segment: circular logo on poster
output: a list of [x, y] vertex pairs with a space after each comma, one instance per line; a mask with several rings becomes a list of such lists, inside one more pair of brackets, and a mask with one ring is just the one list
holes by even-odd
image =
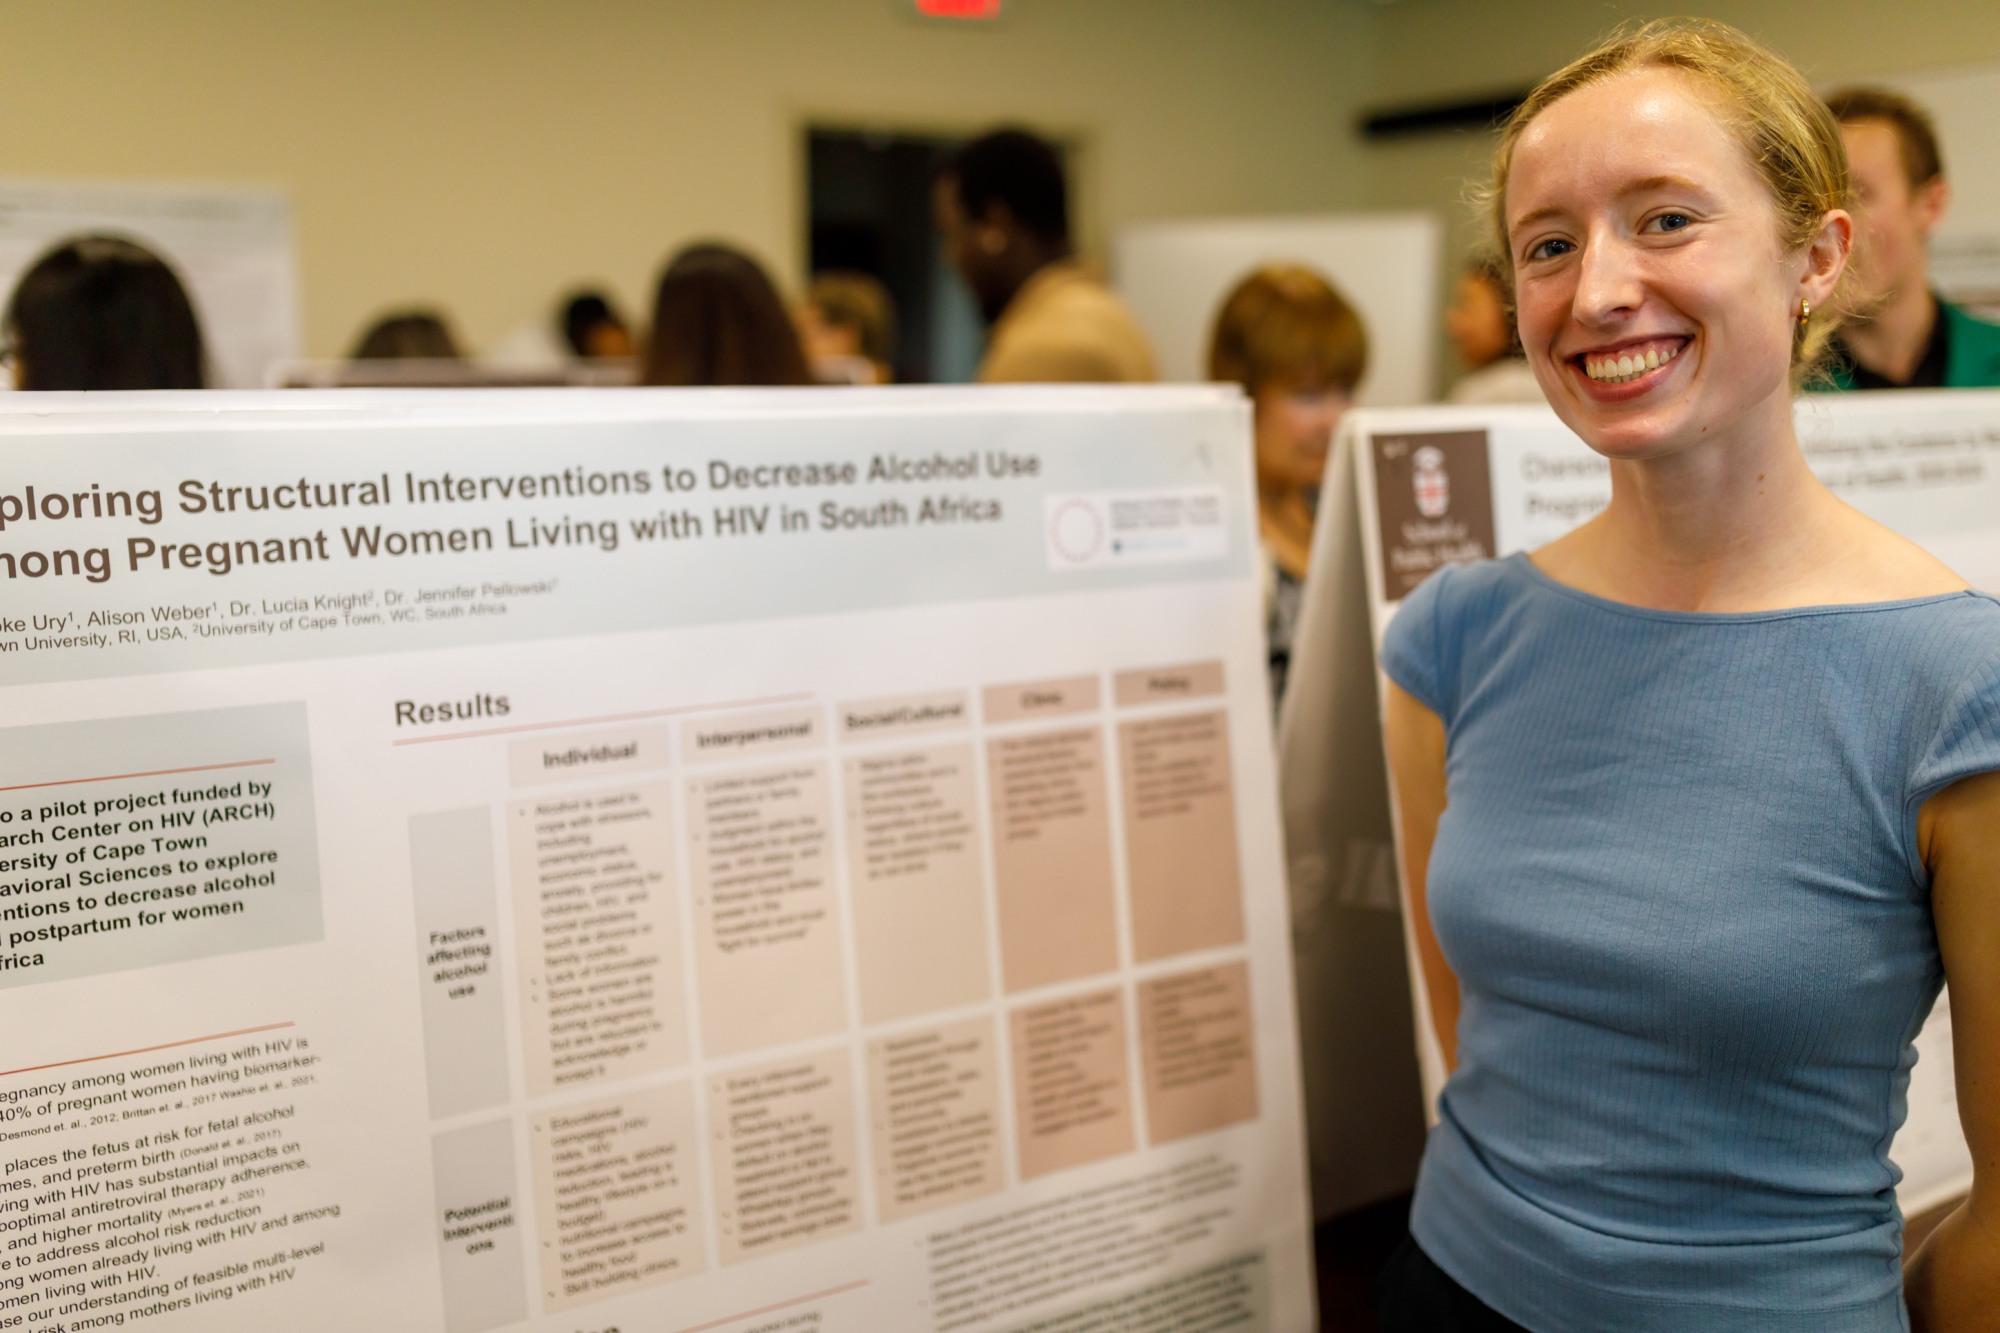
[[1414, 498], [1420, 516], [1429, 519], [1441, 518], [1448, 510], [1450, 501], [1450, 485], [1443, 452], [1435, 446], [1423, 446], [1412, 455]]
[[1056, 505], [1049, 516], [1049, 536], [1055, 554], [1072, 563], [1083, 563], [1096, 557], [1103, 549], [1106, 533], [1103, 519], [1096, 505], [1085, 499], [1073, 498]]

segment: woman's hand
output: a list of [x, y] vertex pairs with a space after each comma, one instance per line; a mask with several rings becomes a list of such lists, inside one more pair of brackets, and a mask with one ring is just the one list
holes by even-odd
[[1926, 802], [1920, 814], [1920, 850], [1932, 876], [1933, 912], [1950, 995], [1958, 1107], [1975, 1167], [1971, 1197], [1936, 1229], [1905, 1266], [1905, 1289], [1914, 1333], [1963, 1333], [1992, 1328], [2000, 1305], [2000, 772], [1960, 781]]
[[1426, 894], [1428, 864], [1440, 818], [1446, 806], [1445, 729], [1440, 718], [1392, 681], [1387, 683], [1385, 730], [1404, 873], [1409, 897], [1406, 922], [1412, 933], [1433, 1024], [1447, 1071], [1455, 1069], [1460, 995], [1458, 983], [1442, 953], [1429, 918]]

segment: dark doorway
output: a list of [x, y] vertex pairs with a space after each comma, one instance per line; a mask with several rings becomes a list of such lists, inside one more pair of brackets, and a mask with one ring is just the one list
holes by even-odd
[[963, 382], [972, 379], [983, 345], [984, 331], [970, 295], [946, 264], [932, 221], [932, 190], [936, 174], [962, 139], [808, 127], [809, 273], [852, 269], [876, 277], [887, 289], [896, 306], [897, 336], [893, 362], [899, 383]]

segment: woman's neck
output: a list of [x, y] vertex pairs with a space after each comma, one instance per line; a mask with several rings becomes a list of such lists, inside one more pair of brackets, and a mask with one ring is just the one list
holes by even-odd
[[1611, 599], [1665, 610], [1720, 611], [1759, 610], [1838, 599], [1833, 543], [1841, 541], [1853, 512], [1824, 488], [1805, 461], [1792, 430], [1788, 403], [1783, 419], [1764, 430], [1695, 446], [1661, 458], [1613, 462], [1611, 502], [1599, 516], [1537, 555], [1537, 564], [1559, 579]]
[[1279, 567], [1294, 578], [1304, 579], [1309, 560], [1314, 518], [1314, 507], [1310, 495], [1300, 487], [1259, 485], [1259, 528], [1263, 542], [1271, 551]]

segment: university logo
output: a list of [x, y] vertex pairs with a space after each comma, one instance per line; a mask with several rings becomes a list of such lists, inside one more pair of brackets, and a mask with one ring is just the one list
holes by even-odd
[[1375, 471], [1375, 499], [1385, 600], [1398, 601], [1441, 566], [1492, 557], [1496, 546], [1488, 436], [1484, 430], [1377, 435], [1368, 442]]
[[1443, 517], [1449, 509], [1450, 495], [1450, 483], [1443, 452], [1436, 447], [1427, 445], [1417, 449], [1411, 457], [1414, 496], [1418, 512], [1423, 518], [1434, 519]]

